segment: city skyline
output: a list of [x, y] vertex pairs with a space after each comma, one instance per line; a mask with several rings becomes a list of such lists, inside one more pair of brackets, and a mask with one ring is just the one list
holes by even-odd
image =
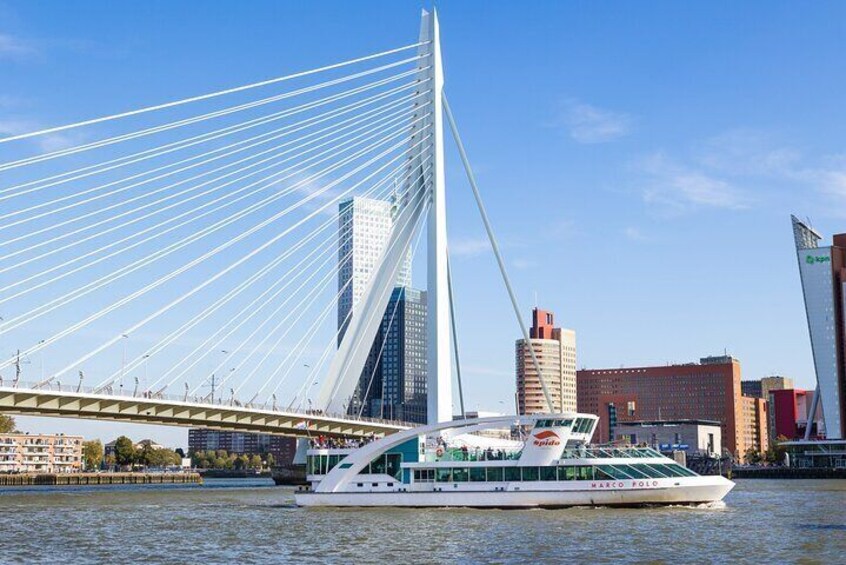
[[[687, 361], [726, 349], [742, 361], [747, 379], [777, 373], [792, 377], [800, 388], [813, 389], [814, 375], [794, 252], [786, 225], [790, 214], [811, 215], [825, 235], [846, 231], [836, 208], [846, 193], [836, 100], [843, 83], [836, 71], [834, 22], [843, 9], [830, 4], [812, 11], [809, 29], [794, 26], [794, 8], [777, 4], [763, 19], [753, 5], [736, 8], [736, 20], [722, 27], [717, 11], [688, 7], [674, 30], [659, 27], [679, 15], [671, 5], [637, 7], [649, 24], [631, 25], [620, 15], [612, 18], [595, 7], [574, 8], [544, 5], [525, 13], [483, 9], [481, 4], [445, 4], [441, 9], [448, 91], [459, 118], [526, 317], [534, 295], [580, 335], [580, 366], [634, 366]], [[176, 23], [183, 8], [170, 7], [172, 19], [141, 11], [131, 24], [111, 22], [108, 9], [0, 5], [5, 20], [0, 65], [14, 86], [0, 93], [6, 131], [23, 121], [48, 125], [199, 92], [337, 60], [339, 53], [360, 54], [406, 39], [417, 18], [416, 4], [366, 6], [337, 20], [328, 38], [307, 38], [289, 22], [322, 20], [341, 4], [310, 7], [249, 6], [235, 23], [217, 11], [198, 14], [198, 28], [227, 29], [283, 53], [248, 57], [246, 48], [228, 55], [226, 71], [214, 67], [216, 46], [199, 34], [191, 46]], [[452, 147], [447, 145], [450, 236], [468, 408], [496, 409], [513, 394], [513, 342], [517, 334]], [[53, 420], [36, 428], [112, 429], [112, 425]], [[548, 237], [546, 246], [534, 246], [526, 220], [535, 218]], [[153, 78], [129, 97], [122, 88], [132, 74], [146, 74]], [[668, 79], [658, 88], [643, 76], [644, 58], [653, 59], [651, 70]], [[562, 41], [537, 56], [532, 54], [558, 25]], [[802, 66], [807, 86], [790, 83], [783, 70]], [[78, 81], [59, 90], [53, 82], [75, 74], [99, 79]], [[396, 24], [387, 29], [377, 24], [376, 11]], [[654, 45], [644, 41], [656, 28], [664, 31]], [[654, 56], [655, 51], [678, 54], [677, 62]], [[553, 267], [542, 279], [535, 274], [539, 264]], [[504, 44], [488, 39], [504, 33], [511, 38]], [[626, 98], [617, 94], [614, 82], [626, 85]], [[707, 33], [711, 46], [695, 43]]]

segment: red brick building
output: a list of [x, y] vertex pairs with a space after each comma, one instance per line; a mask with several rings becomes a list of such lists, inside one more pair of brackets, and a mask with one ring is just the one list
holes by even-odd
[[684, 419], [715, 420], [721, 422], [722, 446], [741, 459], [750, 447], [763, 453], [768, 447], [766, 410], [766, 401], [741, 396], [741, 369], [739, 361], [728, 356], [702, 358], [699, 363], [646, 367], [584, 370], [577, 371], [577, 395], [578, 411], [599, 415], [599, 424], [593, 438], [593, 442], [606, 442], [612, 440], [612, 429], [617, 423], [645, 420], [679, 420]]

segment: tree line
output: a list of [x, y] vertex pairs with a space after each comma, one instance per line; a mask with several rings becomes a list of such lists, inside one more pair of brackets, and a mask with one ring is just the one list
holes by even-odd
[[180, 449], [174, 450], [166, 448], [157, 448], [147, 444], [137, 447], [131, 439], [125, 436], [119, 436], [115, 442], [113, 454], [105, 455], [103, 446], [99, 439], [83, 442], [82, 453], [84, 467], [89, 470], [101, 469], [104, 465], [108, 468], [141, 466], [146, 467], [168, 467], [181, 465], [184, 452]]
[[193, 466], [202, 469], [229, 470], [260, 470], [265, 467], [272, 467], [275, 463], [275, 459], [273, 455], [269, 453], [264, 454], [264, 458], [258, 454], [249, 455], [229, 453], [225, 450], [201, 450], [194, 452], [190, 452]]

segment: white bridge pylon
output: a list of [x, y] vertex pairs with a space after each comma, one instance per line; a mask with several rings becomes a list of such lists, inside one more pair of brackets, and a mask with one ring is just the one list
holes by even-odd
[[[412, 137], [408, 157], [409, 169], [421, 172], [405, 189], [406, 199], [403, 205], [411, 208], [413, 216], [406, 229], [393, 230], [383, 253], [360, 301], [360, 307], [354, 311], [346, 333], [324, 381], [317, 404], [329, 412], [342, 412], [354, 392], [387, 306], [405, 255], [410, 247], [418, 217], [422, 217], [426, 211], [417, 205], [422, 200], [428, 209], [427, 220], [427, 276], [428, 340], [427, 379], [428, 419], [430, 424], [452, 420], [452, 358], [450, 342], [451, 309], [447, 283], [447, 244], [442, 99], [444, 82], [437, 15], [423, 10], [419, 40], [420, 83], [428, 85], [424, 99], [429, 109], [427, 119], [420, 123]], [[421, 144], [415, 143], [421, 139], [426, 140]]]
[[[449, 123], [524, 336], [528, 336], [445, 95], [437, 14], [423, 11], [418, 42], [350, 60], [186, 99], [0, 138], [0, 411], [267, 431], [267, 413], [277, 414], [277, 433], [387, 433], [403, 427], [386, 421], [380, 427], [348, 410], [405, 259], [416, 252], [425, 229], [427, 246], [428, 418], [430, 424], [452, 420], [454, 324], [448, 263], [444, 161], [444, 119]], [[353, 251], [341, 248], [339, 203], [355, 197], [392, 201], [394, 212], [389, 236], [356, 307], [338, 327], [333, 316], [347, 287], [336, 288], [342, 267]]]

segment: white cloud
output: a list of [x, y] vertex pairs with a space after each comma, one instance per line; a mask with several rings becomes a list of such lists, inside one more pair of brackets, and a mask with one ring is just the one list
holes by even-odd
[[564, 103], [560, 113], [553, 125], [566, 128], [571, 138], [579, 143], [592, 144], [609, 142], [630, 134], [634, 119], [628, 114], [603, 109], [575, 100], [569, 100]]
[[458, 257], [473, 257], [481, 255], [487, 252], [492, 252], [490, 243], [486, 237], [454, 237], [449, 242], [449, 252], [451, 256]]
[[623, 233], [626, 238], [633, 241], [641, 242], [648, 241], [648, 237], [638, 228], [629, 226], [631, 227], [624, 228]]
[[0, 33], [0, 60], [24, 60], [37, 53], [35, 49], [31, 44], [8, 34]]
[[512, 261], [512, 265], [515, 269], [520, 270], [526, 270], [534, 267], [538, 264], [535, 261], [527, 258], [517, 258]]
[[648, 176], [648, 186], [643, 193], [644, 200], [648, 203], [655, 204], [674, 212], [681, 212], [704, 207], [730, 209], [740, 209], [748, 207], [749, 201], [737, 188], [727, 181], [700, 170], [689, 167], [676, 162], [660, 151], [641, 160], [637, 166]]
[[801, 159], [801, 154], [792, 148], [778, 146], [772, 142], [772, 135], [762, 131], [746, 128], [735, 128], [706, 140], [696, 157], [697, 162], [708, 168], [725, 174], [741, 176], [778, 176], [788, 173], [797, 166]]

